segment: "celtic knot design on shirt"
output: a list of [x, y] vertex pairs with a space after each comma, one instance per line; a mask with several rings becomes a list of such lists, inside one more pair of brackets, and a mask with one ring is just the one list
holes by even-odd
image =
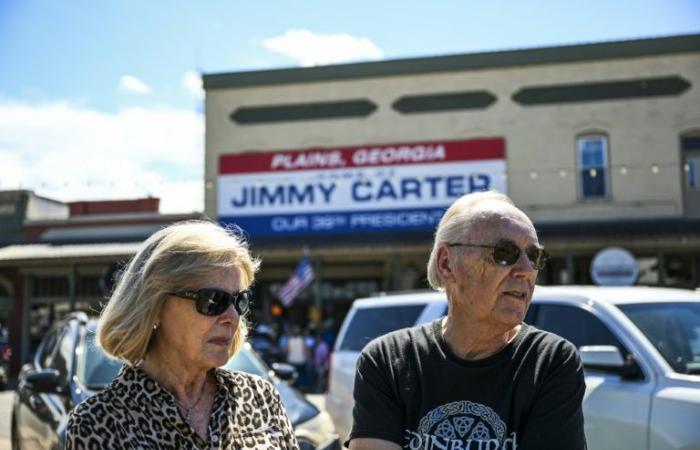
[[492, 409], [481, 404], [464, 400], [441, 405], [427, 413], [421, 420], [416, 432], [423, 435], [432, 435], [451, 440], [457, 439], [464, 440], [470, 439], [475, 440], [484, 440], [495, 439], [502, 443], [506, 435], [506, 425]]

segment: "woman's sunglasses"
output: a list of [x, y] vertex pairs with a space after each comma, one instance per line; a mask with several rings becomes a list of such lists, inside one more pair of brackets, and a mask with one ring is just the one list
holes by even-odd
[[[493, 245], [466, 244], [464, 243], [448, 243], [447, 245], [451, 247], [459, 246], [464, 247], [469, 247], [488, 248], [493, 250], [492, 257], [495, 264], [501, 266], [511, 266], [515, 264], [520, 257], [522, 250], [513, 242], [509, 240], [502, 240]], [[542, 247], [531, 246], [525, 250], [526, 255], [536, 270], [541, 270], [545, 267], [548, 257], [546, 250]]]
[[213, 288], [205, 288], [194, 291], [192, 290], [177, 290], [169, 294], [171, 295], [195, 301], [196, 309], [199, 313], [209, 316], [216, 316], [222, 314], [232, 303], [237, 312], [240, 316], [244, 315], [249, 309], [252, 298], [252, 293], [249, 289], [242, 290], [232, 294], [222, 290]]

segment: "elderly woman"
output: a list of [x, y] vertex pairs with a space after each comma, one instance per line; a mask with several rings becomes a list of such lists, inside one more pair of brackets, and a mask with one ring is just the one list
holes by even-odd
[[104, 390], [77, 406], [71, 413], [67, 427], [66, 448], [146, 448], [299, 449], [278, 394], [271, 384], [251, 375], [219, 369], [243, 344], [246, 334], [244, 316], [251, 300], [250, 287], [259, 264], [250, 254], [245, 243], [237, 236], [215, 224], [201, 221], [177, 223], [156, 233], [144, 243], [124, 272], [101, 316], [98, 328], [98, 342], [108, 354], [125, 362], [117, 378]]

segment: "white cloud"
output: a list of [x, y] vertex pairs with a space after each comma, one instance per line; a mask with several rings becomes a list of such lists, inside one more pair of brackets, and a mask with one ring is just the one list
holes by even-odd
[[204, 176], [204, 125], [202, 116], [186, 110], [130, 108], [113, 114], [96, 111], [67, 103], [31, 104], [0, 102], [0, 189], [29, 188], [44, 196], [64, 201], [145, 197], [149, 195], [161, 197], [161, 212], [189, 212], [203, 210]]
[[124, 90], [128, 92], [136, 93], [141, 94], [148, 94], [152, 91], [151, 87], [136, 77], [131, 75], [123, 75], [120, 79], [119, 85], [120, 89]]
[[383, 58], [383, 52], [369, 38], [356, 37], [346, 33], [330, 34], [317, 34], [311, 31], [303, 29], [290, 29], [283, 35], [265, 39], [263, 43], [264, 47], [272, 51], [286, 55], [298, 61], [300, 65], [306, 67], [318, 65], [331, 64], [362, 60], [378, 60]]
[[186, 91], [196, 98], [200, 99], [204, 98], [204, 92], [202, 83], [202, 79], [199, 73], [191, 71], [187, 71], [183, 76], [182, 81], [182, 85]]

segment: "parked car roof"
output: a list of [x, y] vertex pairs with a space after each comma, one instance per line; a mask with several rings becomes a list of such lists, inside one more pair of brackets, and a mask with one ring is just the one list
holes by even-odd
[[693, 301], [700, 301], [700, 292], [680, 289], [657, 287], [637, 286], [625, 287], [582, 286], [569, 285], [565, 286], [537, 286], [535, 293], [538, 301], [547, 301], [551, 296], [559, 300], [563, 297], [573, 300], [587, 301], [591, 300], [599, 302], [617, 305], [635, 303]]
[[[700, 291], [660, 287], [636, 286], [631, 287], [579, 285], [568, 285], [564, 286], [536, 286], [535, 295], [538, 300], [547, 301], [551, 296], [561, 301], [563, 296], [571, 300], [586, 301], [590, 300], [613, 304], [620, 304], [654, 302], [700, 301]], [[360, 308], [375, 306], [380, 298], [382, 305], [390, 306], [400, 304], [409, 304], [416, 303], [422, 304], [445, 301], [445, 292], [426, 290], [424, 291], [381, 293], [375, 296], [355, 300], [353, 306]]]

